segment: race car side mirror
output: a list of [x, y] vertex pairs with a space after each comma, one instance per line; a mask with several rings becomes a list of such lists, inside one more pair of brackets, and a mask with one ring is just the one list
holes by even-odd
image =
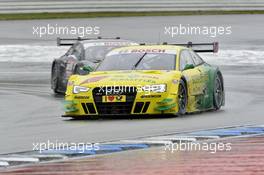
[[186, 64], [184, 68], [184, 70], [193, 69], [194, 67], [194, 65], [192, 64]]
[[82, 69], [87, 72], [88, 72], [88, 73], [93, 71], [93, 68], [89, 66], [83, 66]]
[[95, 60], [92, 62], [96, 63], [100, 63], [102, 61], [100, 60]]

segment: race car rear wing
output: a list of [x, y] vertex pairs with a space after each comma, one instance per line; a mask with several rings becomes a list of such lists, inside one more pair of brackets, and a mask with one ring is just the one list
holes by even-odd
[[[186, 44], [181, 44], [171, 43], [173, 44], [169, 43], [162, 43], [165, 45], [173, 45], [184, 46], [190, 48], [194, 49], [193, 50], [193, 51], [198, 52], [210, 52], [217, 53], [219, 49], [219, 44], [218, 42], [206, 43], [195, 43], [189, 42]], [[207, 46], [212, 46], [212, 48], [203, 48]]]
[[[167, 45], [184, 46], [190, 48], [192, 48], [193, 51], [198, 52], [210, 52], [217, 53], [219, 49], [219, 44], [218, 42], [206, 43], [194, 43], [190, 42], [186, 43], [171, 43], [163, 42], [162, 45]], [[140, 43], [140, 45], [150, 45], [147, 43]], [[206, 48], [206, 46], [212, 46], [212, 48]], [[158, 45], [156, 44], [149, 44], [152, 45]]]
[[91, 40], [106, 39], [121, 39], [120, 37], [110, 38], [102, 37], [98, 36], [100, 37], [90, 38], [84, 38], [80, 37], [74, 38], [63, 38], [57, 37], [57, 46], [70, 46], [74, 44], [78, 41]]

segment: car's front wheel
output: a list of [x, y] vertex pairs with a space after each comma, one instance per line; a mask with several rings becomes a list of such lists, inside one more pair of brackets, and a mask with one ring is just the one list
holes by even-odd
[[187, 101], [188, 100], [187, 97], [188, 99], [187, 94], [187, 89], [185, 84], [183, 80], [180, 80], [178, 91], [178, 105], [179, 107], [178, 114], [182, 115], [186, 113]]

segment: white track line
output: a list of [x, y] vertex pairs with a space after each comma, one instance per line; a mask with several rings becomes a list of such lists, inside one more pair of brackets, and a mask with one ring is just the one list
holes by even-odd
[[199, 138], [208, 139], [218, 139], [221, 137], [217, 136], [192, 136], [185, 135], [181, 136], [166, 136], [152, 137], [143, 139], [135, 140], [122, 140], [122, 142], [129, 143], [137, 143], [154, 144], [170, 144], [174, 142], [175, 141], [185, 141], [194, 142], [198, 140]]
[[51, 92], [52, 91], [47, 91], [33, 90], [24, 89], [14, 88], [4, 87], [0, 87], [0, 90], [6, 91], [10, 91], [8, 90], [12, 91], [12, 90], [17, 92], [32, 93], [41, 93], [50, 94]]
[[0, 72], [0, 74], [33, 74], [31, 75], [38, 74], [49, 74], [52, 72], [26, 72], [20, 71], [22, 72]]
[[26, 157], [0, 157], [0, 161], [15, 162], [39, 162], [39, 159], [38, 158]]
[[264, 125], [257, 125], [255, 126], [248, 126], [248, 128], [253, 127], [263, 127], [264, 129]]
[[197, 139], [201, 138], [205, 139], [209, 138], [207, 139], [217, 139], [221, 137], [219, 136], [209, 136], [211, 135], [206, 136], [202, 136], [196, 135], [198, 136], [194, 135], [181, 135], [183, 136], [179, 135], [178, 137], [181, 137], [190, 138], [188, 137], [192, 138], [193, 138], [193, 137]]
[[48, 155], [31, 155], [32, 157], [37, 158], [58, 158], [65, 159], [69, 157], [63, 155], [57, 154], [59, 155], [53, 154], [55, 155], [50, 155], [46, 154]]
[[0, 161], [0, 166], [9, 166], [9, 163], [5, 161]]
[[176, 140], [183, 141], [195, 141], [198, 140], [194, 137], [183, 137], [179, 136], [178, 138], [178, 136], [172, 137], [168, 137], [166, 136], [162, 137], [163, 136], [160, 137], [147, 138], [147, 140], [156, 140], [171, 141], [178, 141]]
[[19, 83], [0, 83], [0, 85], [4, 85], [19, 86], [27, 86], [42, 87], [50, 87], [50, 85], [48, 84], [33, 84]]

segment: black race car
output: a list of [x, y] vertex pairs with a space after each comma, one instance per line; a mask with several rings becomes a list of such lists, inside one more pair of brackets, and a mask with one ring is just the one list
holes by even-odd
[[78, 74], [83, 75], [87, 74], [95, 69], [99, 63], [103, 60], [106, 54], [113, 49], [118, 47], [134, 45], [139, 45], [132, 41], [120, 39], [119, 37], [113, 38], [103, 38], [100, 37], [96, 38], [83, 38], [67, 39], [57, 38], [57, 46], [71, 46], [65, 54], [59, 58], [54, 60], [52, 64], [51, 75], [51, 87], [55, 93], [65, 93], [68, 79], [72, 74]]

